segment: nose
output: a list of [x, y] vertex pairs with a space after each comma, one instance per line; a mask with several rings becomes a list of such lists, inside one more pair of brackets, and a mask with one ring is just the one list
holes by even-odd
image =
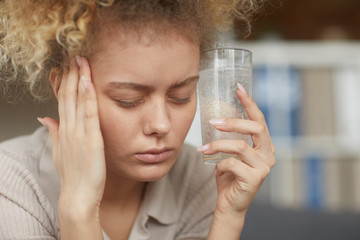
[[143, 130], [145, 135], [150, 136], [164, 136], [170, 131], [171, 125], [169, 113], [165, 103], [164, 103], [160, 101], [156, 103], [155, 103], [150, 106], [149, 106], [148, 110], [144, 116], [145, 122], [144, 120]]

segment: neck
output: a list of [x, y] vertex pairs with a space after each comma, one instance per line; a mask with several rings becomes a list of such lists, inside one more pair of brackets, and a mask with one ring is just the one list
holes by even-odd
[[117, 174], [111, 170], [107, 169], [106, 181], [105, 186], [104, 193], [102, 201], [102, 204], [107, 204], [112, 205], [114, 204], [118, 206], [122, 206], [126, 207], [127, 204], [133, 202], [137, 200], [141, 200], [145, 187], [146, 183], [133, 180], [125, 178]]
[[100, 208], [100, 218], [101, 226], [111, 239], [128, 239], [140, 208], [146, 184], [145, 182], [141, 182], [129, 179], [117, 174], [108, 168], [107, 173], [104, 193]]

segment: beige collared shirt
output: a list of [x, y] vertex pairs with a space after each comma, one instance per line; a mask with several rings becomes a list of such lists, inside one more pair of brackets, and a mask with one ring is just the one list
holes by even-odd
[[[51, 156], [51, 145], [46, 128], [40, 128], [34, 134], [14, 139], [0, 144], [0, 239], [60, 239], [60, 233], [57, 218], [57, 201], [60, 190], [60, 183]], [[148, 183], [142, 204], [129, 238], [131, 240], [154, 239], [206, 239], [216, 202], [216, 188], [214, 176], [214, 167], [205, 165], [201, 162], [201, 155], [188, 145], [184, 145], [177, 161], [167, 175], [158, 181]]]

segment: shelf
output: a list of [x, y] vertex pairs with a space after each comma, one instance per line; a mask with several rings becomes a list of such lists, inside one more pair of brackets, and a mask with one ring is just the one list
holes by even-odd
[[258, 41], [254, 42], [232, 42], [226, 43], [230, 46], [249, 49], [253, 52], [253, 65], [294, 65], [298, 67], [308, 67], [310, 68], [321, 67], [356, 66], [360, 68], [360, 43], [356, 41], [346, 42], [338, 41], [340, 42], [332, 41], [297, 42], [269, 41]]

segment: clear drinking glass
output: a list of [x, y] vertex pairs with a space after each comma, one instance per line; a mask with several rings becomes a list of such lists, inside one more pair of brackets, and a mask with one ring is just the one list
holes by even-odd
[[[200, 110], [201, 127], [202, 141], [203, 145], [216, 140], [225, 139], [242, 139], [251, 143], [251, 136], [232, 132], [222, 132], [214, 128], [209, 122], [212, 119], [221, 119], [230, 118], [249, 119], [244, 108], [236, 96], [236, 91], [238, 88], [237, 83], [240, 83], [245, 89], [250, 96], [252, 93], [252, 54], [249, 50], [232, 48], [218, 48], [205, 51], [202, 54], [202, 60], [200, 70], [200, 79], [198, 85], [198, 94]], [[214, 164], [226, 158], [234, 157], [239, 159], [238, 155], [222, 153], [218, 153], [213, 155], [204, 155], [203, 159], [206, 164]]]

